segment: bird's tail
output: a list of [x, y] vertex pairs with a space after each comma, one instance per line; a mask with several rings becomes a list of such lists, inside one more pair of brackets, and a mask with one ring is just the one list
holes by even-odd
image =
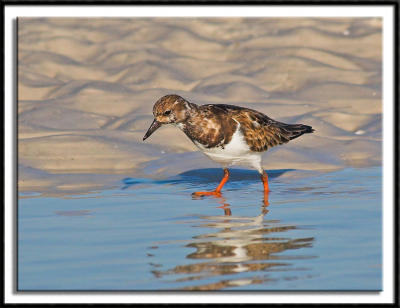
[[309, 133], [313, 133], [315, 130], [310, 126], [302, 124], [285, 124], [283, 128], [288, 132], [287, 136], [289, 139], [290, 140], [294, 139], [304, 134]]

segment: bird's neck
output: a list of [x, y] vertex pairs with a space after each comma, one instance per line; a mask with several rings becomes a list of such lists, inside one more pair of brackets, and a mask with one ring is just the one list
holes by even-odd
[[183, 111], [184, 116], [181, 116], [181, 120], [179, 120], [174, 124], [178, 127], [183, 130], [186, 126], [189, 123], [195, 118], [199, 116], [199, 106], [195, 104], [185, 101], [185, 105]]
[[198, 105], [190, 103], [186, 101], [185, 104], [185, 118], [178, 122], [174, 123], [174, 125], [184, 132], [187, 136], [192, 139], [196, 137], [193, 135], [194, 129], [194, 127], [195, 119], [199, 117], [200, 114]]

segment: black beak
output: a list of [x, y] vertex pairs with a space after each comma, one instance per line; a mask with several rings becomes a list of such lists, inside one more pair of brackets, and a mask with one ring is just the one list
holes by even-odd
[[155, 131], [160, 127], [161, 127], [162, 124], [155, 119], [154, 119], [151, 125], [147, 131], [143, 138], [143, 142], [146, 139]]

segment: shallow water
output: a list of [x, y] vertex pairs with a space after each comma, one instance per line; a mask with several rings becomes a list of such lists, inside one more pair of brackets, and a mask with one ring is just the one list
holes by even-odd
[[336, 290], [381, 290], [381, 248], [382, 176], [380, 167], [349, 169], [327, 173], [314, 172], [290, 169], [269, 171], [271, 193], [265, 203], [260, 181], [256, 172], [233, 168], [231, 179], [225, 186], [222, 197], [192, 198], [191, 193], [197, 190], [212, 190], [223, 173], [220, 169], [193, 170], [162, 181], [134, 178], [122, 178], [118, 188], [81, 195], [67, 195], [56, 198], [37, 194], [21, 193], [18, 206], [18, 290]]

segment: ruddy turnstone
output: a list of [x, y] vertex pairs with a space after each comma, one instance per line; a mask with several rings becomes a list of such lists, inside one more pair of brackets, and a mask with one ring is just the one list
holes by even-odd
[[315, 130], [311, 126], [300, 124], [287, 124], [273, 120], [261, 112], [247, 108], [223, 104], [196, 105], [175, 94], [171, 94], [162, 97], [154, 104], [153, 109], [154, 120], [143, 138], [144, 141], [155, 131], [164, 124], [172, 124], [180, 128], [205, 155], [222, 165], [224, 169], [224, 176], [217, 188], [211, 192], [195, 192], [194, 195], [220, 195], [222, 188], [229, 178], [228, 166], [235, 165], [249, 166], [256, 169], [260, 174], [264, 189], [264, 193], [269, 193], [268, 174], [262, 169], [261, 157], [262, 153], [272, 147], [286, 143], [306, 133], [311, 133]]

